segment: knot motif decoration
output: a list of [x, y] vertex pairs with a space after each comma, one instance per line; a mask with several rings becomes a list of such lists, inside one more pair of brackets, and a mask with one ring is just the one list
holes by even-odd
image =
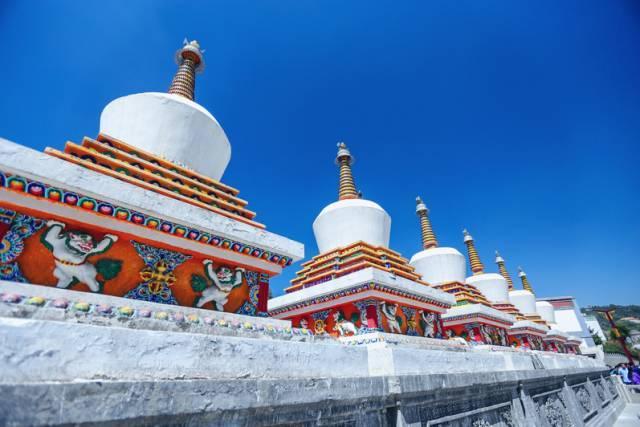
[[169, 265], [165, 261], [161, 260], [156, 262], [153, 266], [148, 266], [139, 272], [141, 278], [144, 282], [148, 282], [148, 288], [151, 294], [157, 295], [161, 293], [165, 285], [170, 287], [176, 283], [176, 276], [170, 269]]
[[141, 281], [136, 287], [125, 294], [125, 297], [140, 300], [168, 304], [177, 305], [178, 303], [172, 293], [171, 286], [177, 285], [177, 278], [174, 272], [175, 269], [187, 260], [191, 258], [191, 256], [172, 251], [143, 244], [132, 240], [131, 242], [146, 266], [138, 273]]

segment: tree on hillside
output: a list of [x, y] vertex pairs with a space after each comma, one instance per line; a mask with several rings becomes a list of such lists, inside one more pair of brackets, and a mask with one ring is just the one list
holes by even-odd
[[593, 329], [589, 328], [589, 331], [593, 340], [594, 340], [595, 345], [601, 345], [603, 344], [602, 340], [598, 334], [593, 331]]
[[[618, 325], [617, 328], [620, 334], [620, 336], [626, 339], [630, 336], [630, 331], [629, 327], [625, 324], [621, 324], [623, 325]], [[617, 339], [611, 331], [610, 333], [610, 339], [615, 340], [613, 339]]]

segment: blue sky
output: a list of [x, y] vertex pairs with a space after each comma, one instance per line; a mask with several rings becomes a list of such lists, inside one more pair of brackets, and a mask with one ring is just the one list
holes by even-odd
[[[0, 78], [4, 85], [0, 101], [0, 136], [39, 150], [97, 134], [101, 109], [114, 98], [132, 93], [167, 90], [175, 69], [172, 56], [185, 37], [198, 39], [206, 50], [207, 70], [198, 79], [195, 98], [221, 122], [232, 144], [234, 155], [222, 181], [241, 190], [241, 194], [270, 230], [305, 243], [307, 258], [318, 253], [310, 226], [321, 208], [337, 198], [337, 170], [333, 163], [336, 141], [345, 140], [358, 160], [354, 168], [356, 184], [366, 197], [381, 204], [393, 216], [391, 247], [408, 257], [421, 248], [413, 198], [420, 193], [429, 207], [433, 224], [441, 244], [463, 250], [461, 228], [470, 229], [488, 271], [495, 271], [492, 252], [499, 248], [514, 276], [518, 265], [524, 266], [538, 296], [575, 295], [582, 306], [604, 303], [638, 304], [640, 178], [638, 163], [640, 151], [640, 5], [637, 1], [417, 1], [413, 2], [329, 1], [14, 1], [0, 2], [0, 46], [3, 56]], [[293, 265], [271, 284], [278, 295], [299, 266]]]

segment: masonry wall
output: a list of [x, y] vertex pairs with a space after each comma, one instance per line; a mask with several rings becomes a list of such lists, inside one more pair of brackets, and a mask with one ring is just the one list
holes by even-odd
[[202, 426], [319, 425], [388, 426], [423, 425], [454, 426], [534, 426], [609, 425], [623, 404], [615, 384], [599, 362], [585, 357], [484, 346], [470, 347], [455, 342], [400, 335], [377, 333], [351, 337], [343, 341], [299, 333], [288, 322], [180, 307], [169, 309], [164, 305], [38, 286], [0, 282], [0, 409], [0, 425], [179, 425]]

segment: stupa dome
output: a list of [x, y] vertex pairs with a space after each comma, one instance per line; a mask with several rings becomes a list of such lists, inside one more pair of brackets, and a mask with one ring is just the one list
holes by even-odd
[[434, 248], [426, 249], [417, 253], [411, 258], [410, 263], [416, 270], [416, 272], [422, 276], [423, 280], [432, 285], [454, 282], [464, 283], [466, 268], [466, 262], [464, 257], [457, 249], [448, 247], [436, 247]]
[[465, 246], [467, 247], [467, 253], [469, 258], [470, 266], [473, 275], [466, 279], [466, 283], [475, 287], [492, 303], [504, 303], [509, 301], [509, 297], [508, 293], [509, 287], [507, 280], [502, 275], [494, 273], [485, 273], [483, 264], [476, 249], [474, 239], [465, 228], [463, 232]]
[[185, 41], [185, 46], [176, 53], [176, 58], [179, 68], [168, 93], [141, 93], [118, 98], [108, 104], [101, 113], [100, 122], [100, 133], [110, 136], [142, 150], [159, 156], [217, 180], [221, 178], [231, 158], [231, 146], [223, 129], [213, 116], [203, 107], [194, 101], [195, 75], [204, 69], [204, 60], [198, 44], [194, 41], [189, 43]]
[[422, 242], [424, 250], [414, 254], [410, 261], [410, 263], [422, 277], [422, 279], [432, 285], [454, 282], [463, 282], [465, 277], [466, 265], [464, 256], [457, 250], [453, 248], [443, 247], [438, 247], [438, 243], [432, 229], [428, 214], [429, 212], [419, 196], [416, 199], [416, 212], [420, 220], [422, 236]]
[[535, 296], [532, 292], [525, 290], [516, 290], [509, 292], [509, 299], [512, 304], [522, 313], [526, 315], [529, 314], [536, 314], [536, 301]]
[[466, 283], [475, 287], [492, 303], [509, 302], [508, 284], [504, 277], [495, 273], [484, 273], [472, 276], [471, 276], [466, 279]]
[[320, 254], [321, 253], [359, 241], [363, 241], [375, 246], [388, 247], [390, 236], [391, 218], [387, 212], [375, 202], [362, 199], [345, 199], [330, 204], [322, 210], [313, 223], [313, 229]]
[[325, 207], [314, 221], [313, 226], [314, 233], [320, 253], [361, 241], [377, 246], [388, 247], [390, 235], [391, 218], [385, 210], [375, 202], [362, 199], [359, 193], [356, 189], [351, 169], [353, 159], [350, 152], [344, 143], [339, 142], [336, 163], [339, 167], [340, 178], [339, 183], [339, 200]]
[[555, 314], [555, 310], [552, 304], [546, 301], [536, 301], [536, 310], [540, 317], [548, 323], [552, 324], [556, 324]]

